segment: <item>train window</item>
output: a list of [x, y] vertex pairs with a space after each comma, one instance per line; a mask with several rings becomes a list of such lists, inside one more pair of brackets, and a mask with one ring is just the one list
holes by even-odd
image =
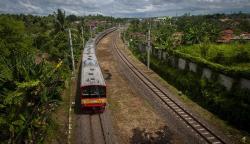
[[90, 98], [101, 97], [105, 97], [106, 93], [106, 88], [102, 86], [87, 86], [89, 87], [84, 87], [82, 93], [82, 95], [86, 98]]

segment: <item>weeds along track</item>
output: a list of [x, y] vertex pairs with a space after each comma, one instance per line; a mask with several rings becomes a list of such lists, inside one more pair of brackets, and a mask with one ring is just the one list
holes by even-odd
[[223, 140], [211, 130], [206, 126], [202, 123], [190, 113], [181, 106], [173, 99], [163, 90], [159, 87], [153, 81], [149, 79], [147, 75], [139, 70], [126, 56], [122, 51], [117, 48], [116, 41], [117, 37], [113, 37], [113, 46], [114, 51], [116, 51], [121, 60], [126, 64], [131, 71], [141, 82], [145, 84], [146, 88], [148, 89], [164, 103], [174, 114], [179, 120], [184, 121], [184, 122], [191, 130], [190, 132], [194, 133], [198, 136], [202, 143], [221, 144], [225, 144], [224, 140]]

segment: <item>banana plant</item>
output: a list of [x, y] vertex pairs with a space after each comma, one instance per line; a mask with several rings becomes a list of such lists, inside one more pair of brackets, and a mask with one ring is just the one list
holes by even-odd
[[26, 57], [16, 57], [16, 65], [12, 65], [12, 67], [7, 67], [7, 69], [11, 69], [12, 76], [8, 76], [13, 79], [1, 79], [1, 85], [4, 85], [5, 90], [0, 93], [0, 99], [1, 103], [0, 106], [1, 110], [0, 117], [0, 125], [3, 131], [4, 135], [3, 135], [9, 143], [22, 143], [24, 142], [35, 143], [36, 140], [41, 137], [40, 133], [45, 133], [47, 125], [47, 118], [54, 106], [56, 106], [60, 100], [60, 88], [63, 84], [61, 80], [60, 71], [61, 66], [63, 65], [61, 61], [58, 65], [51, 65], [45, 61], [39, 64], [35, 64], [34, 58], [28, 56]]

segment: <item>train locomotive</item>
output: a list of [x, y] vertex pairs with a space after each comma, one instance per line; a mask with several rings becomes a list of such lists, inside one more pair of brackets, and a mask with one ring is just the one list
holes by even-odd
[[81, 110], [86, 111], [88, 111], [103, 112], [107, 103], [106, 94], [106, 85], [100, 68], [97, 60], [96, 53], [95, 48], [96, 50], [96, 41], [100, 39], [92, 38], [86, 43], [84, 50], [83, 49], [82, 62], [81, 77], [80, 96]]

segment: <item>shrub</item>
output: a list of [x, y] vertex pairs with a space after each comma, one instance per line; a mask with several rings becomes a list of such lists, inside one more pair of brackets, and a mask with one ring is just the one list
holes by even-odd
[[244, 48], [240, 48], [235, 54], [233, 57], [234, 61], [240, 63], [249, 62], [250, 60], [250, 53], [246, 50]]
[[201, 44], [199, 46], [201, 54], [202, 57], [205, 58], [207, 57], [209, 50], [210, 47], [209, 44], [205, 43]]
[[219, 51], [221, 52], [219, 52], [215, 55], [216, 56], [212, 58], [211, 61], [215, 62], [216, 63], [221, 63], [219, 62], [224, 61], [225, 56], [224, 56], [223, 52]]

